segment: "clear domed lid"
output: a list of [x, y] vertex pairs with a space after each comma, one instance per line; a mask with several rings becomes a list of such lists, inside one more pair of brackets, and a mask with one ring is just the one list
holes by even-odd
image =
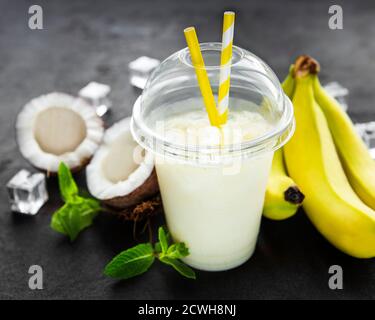
[[[135, 139], [145, 148], [155, 152], [183, 158], [188, 154], [194, 157], [210, 154], [210, 159], [216, 160], [224, 155], [247, 157], [266, 151], [272, 151], [282, 146], [292, 135], [294, 127], [292, 104], [281, 88], [280, 82], [269, 66], [260, 58], [246, 50], [233, 46], [230, 82], [229, 113], [245, 109], [258, 113], [272, 124], [271, 128], [255, 139], [243, 142], [236, 146], [231, 145], [211, 146], [197, 150], [196, 146], [187, 144], [183, 145], [169, 141], [157, 130], [157, 124], [174, 114], [196, 110], [204, 110], [204, 104], [188, 48], [183, 49], [173, 54], [162, 62], [149, 78], [143, 92], [134, 105], [132, 121], [132, 131]], [[219, 85], [220, 67], [221, 43], [202, 43], [200, 47], [213, 93], [217, 97]], [[181, 103], [181, 101], [200, 101], [200, 103]]]

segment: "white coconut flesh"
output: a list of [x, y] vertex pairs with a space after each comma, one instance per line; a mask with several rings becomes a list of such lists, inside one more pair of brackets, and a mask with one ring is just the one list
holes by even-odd
[[[154, 172], [154, 164], [153, 157], [151, 153], [141, 148], [134, 140], [130, 131], [130, 118], [125, 118], [106, 130], [102, 144], [86, 169], [87, 183], [90, 193], [95, 197], [101, 200], [108, 200], [115, 199], [119, 202], [113, 206], [124, 207], [135, 204], [140, 199], [155, 194], [158, 190], [156, 179]], [[133, 195], [138, 199], [129, 199]]]
[[63, 161], [72, 169], [78, 168], [87, 162], [92, 156], [101, 142], [104, 131], [102, 121], [96, 114], [95, 110], [83, 100], [63, 93], [56, 92], [41, 96], [32, 100], [26, 104], [18, 116], [16, 125], [18, 145], [23, 156], [38, 168], [53, 172], [57, 172], [59, 164]]
[[53, 107], [39, 113], [34, 124], [34, 136], [41, 149], [45, 152], [57, 155], [61, 155], [65, 153], [74, 151], [85, 138], [87, 132], [85, 123], [81, 117], [75, 112], [66, 108], [61, 108]]
[[[130, 174], [134, 172], [140, 165], [136, 162], [133, 156], [133, 150], [137, 151], [138, 145], [133, 139], [131, 135], [127, 132], [122, 134], [114, 140], [111, 144], [108, 149], [108, 153], [104, 160], [102, 164], [103, 176], [107, 179], [113, 183], [116, 183], [127, 180]], [[144, 150], [142, 150], [141, 154], [144, 154]]]

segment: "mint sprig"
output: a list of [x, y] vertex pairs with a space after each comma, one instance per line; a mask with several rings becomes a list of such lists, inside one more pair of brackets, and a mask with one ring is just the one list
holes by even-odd
[[70, 170], [64, 163], [60, 163], [58, 171], [58, 178], [60, 191], [62, 198], [66, 203], [54, 213], [52, 217], [51, 224], [52, 229], [69, 237], [73, 242], [81, 231], [91, 225], [93, 220], [101, 209], [99, 201], [93, 198], [84, 197], [80, 196], [78, 188], [73, 178]]
[[170, 236], [163, 227], [159, 227], [158, 234], [159, 241], [154, 246], [150, 243], [139, 244], [120, 253], [109, 262], [105, 268], [104, 273], [107, 276], [120, 279], [127, 279], [141, 274], [147, 271], [152, 265], [156, 258], [161, 262], [172, 267], [183, 276], [192, 279], [197, 279], [194, 271], [180, 260], [178, 260], [190, 254], [185, 244], [181, 242], [172, 244], [170, 244]]

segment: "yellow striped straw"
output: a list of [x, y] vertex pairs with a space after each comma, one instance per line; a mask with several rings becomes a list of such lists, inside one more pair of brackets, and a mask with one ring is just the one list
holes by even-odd
[[232, 60], [232, 49], [234, 30], [235, 12], [228, 11], [224, 12], [223, 25], [222, 45], [221, 58], [220, 80], [218, 98], [218, 109], [220, 125], [226, 123], [228, 114], [229, 95], [230, 85], [231, 62]]
[[190, 53], [193, 66], [194, 66], [198, 82], [211, 125], [215, 126], [219, 126], [219, 120], [215, 100], [209, 80], [205, 67], [205, 66], [197, 36], [194, 27], [189, 27], [184, 30], [186, 40]]

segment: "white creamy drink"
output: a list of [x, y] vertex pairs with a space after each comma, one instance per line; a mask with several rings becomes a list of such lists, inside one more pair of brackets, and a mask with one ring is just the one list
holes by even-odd
[[[208, 165], [204, 162], [185, 162], [158, 156], [156, 160], [156, 167], [168, 228], [175, 241], [185, 242], [189, 249], [190, 253], [183, 261], [196, 268], [204, 270], [226, 270], [240, 265], [252, 255], [256, 244], [264, 199], [266, 184], [272, 160], [273, 152], [267, 152], [255, 157], [241, 159], [236, 162], [223, 163], [218, 165]], [[258, 113], [247, 110], [235, 110], [230, 112], [227, 123], [220, 129], [210, 125], [207, 114], [202, 106], [202, 110], [190, 111], [171, 115], [164, 120], [162, 133], [166, 140], [174, 144], [200, 146], [225, 146], [252, 140], [263, 135], [272, 128], [272, 124]], [[190, 104], [201, 105], [201, 99], [190, 99], [173, 105], [171, 110], [185, 110], [184, 105]]]

